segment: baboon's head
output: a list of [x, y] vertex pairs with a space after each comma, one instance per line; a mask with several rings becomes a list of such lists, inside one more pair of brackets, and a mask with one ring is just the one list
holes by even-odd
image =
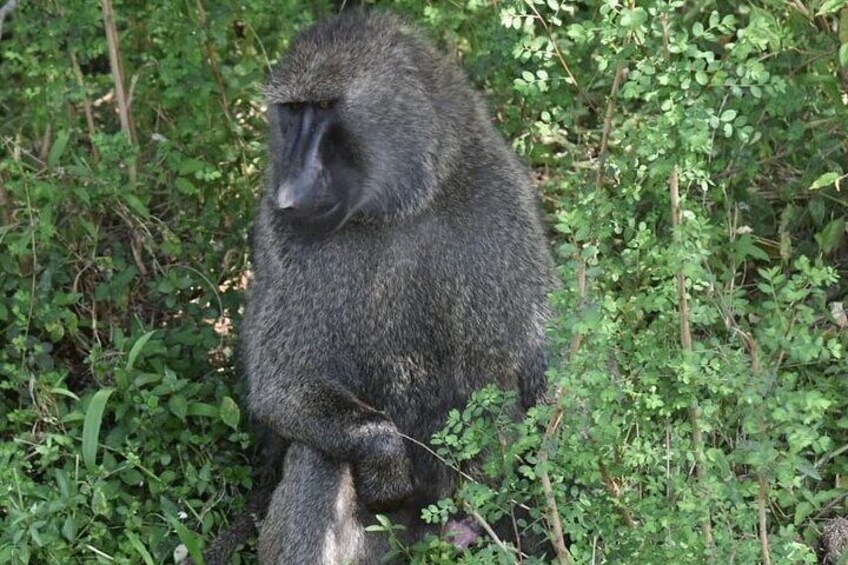
[[431, 201], [455, 157], [457, 138], [445, 107], [451, 105], [449, 89], [441, 86], [457, 82], [455, 69], [411, 28], [395, 16], [355, 14], [341, 17], [312, 27], [297, 37], [274, 71], [266, 92], [270, 129], [271, 170], [268, 201], [297, 225], [330, 232], [356, 216], [391, 219], [417, 213]]

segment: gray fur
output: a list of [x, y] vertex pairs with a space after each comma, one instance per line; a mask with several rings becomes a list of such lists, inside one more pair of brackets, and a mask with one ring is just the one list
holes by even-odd
[[[366, 196], [386, 203], [381, 214], [353, 213], [339, 229], [319, 236], [300, 233], [274, 208], [274, 179], [261, 199], [255, 223], [253, 254], [255, 272], [244, 320], [243, 335], [251, 410], [260, 421], [293, 443], [284, 462], [284, 477], [274, 495], [260, 535], [261, 563], [320, 563], [323, 555], [335, 552], [330, 562], [376, 563], [387, 545], [380, 535], [363, 531], [377, 509], [394, 509], [393, 519], [407, 525], [411, 541], [427, 530], [418, 520], [421, 507], [452, 493], [456, 478], [431, 455], [399, 438], [398, 431], [426, 443], [452, 409], [462, 407], [472, 392], [489, 383], [519, 391], [523, 410], [538, 401], [544, 393], [546, 296], [554, 284], [553, 270], [528, 173], [490, 123], [484, 105], [459, 70], [406, 23], [393, 15], [356, 13], [319, 24], [296, 38], [266, 87], [268, 105], [339, 99], [342, 118], [351, 129], [353, 148], [367, 165]], [[272, 124], [270, 144], [272, 170], [282, 143]]]

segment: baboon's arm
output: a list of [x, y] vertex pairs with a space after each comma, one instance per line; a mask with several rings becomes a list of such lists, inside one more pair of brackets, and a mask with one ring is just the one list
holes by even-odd
[[277, 382], [274, 387], [266, 386], [252, 394], [251, 403], [256, 414], [263, 422], [284, 438], [303, 443], [336, 459], [343, 460], [353, 460], [359, 455], [358, 448], [369, 437], [381, 432], [396, 434], [396, 429], [387, 415], [361, 401], [342, 385], [329, 381], [316, 379], [307, 382], [301, 381], [281, 383]]
[[306, 445], [334, 459], [352, 463], [357, 493], [362, 502], [374, 509], [389, 508], [412, 493], [411, 468], [404, 443], [394, 423], [383, 413], [363, 402], [340, 384], [324, 380], [277, 381], [274, 387], [265, 387], [252, 393], [251, 402], [258, 417], [283, 437]]

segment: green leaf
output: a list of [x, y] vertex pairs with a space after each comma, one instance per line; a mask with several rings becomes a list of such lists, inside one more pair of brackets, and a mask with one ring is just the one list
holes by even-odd
[[737, 261], [743, 261], [749, 257], [763, 261], [769, 261], [769, 255], [754, 243], [753, 239], [750, 235], [746, 234], [735, 241], [734, 246], [734, 254]]
[[125, 201], [128, 206], [140, 216], [144, 218], [149, 217], [149, 210], [137, 196], [124, 190], [121, 194], [121, 198]]
[[224, 396], [221, 401], [219, 409], [221, 420], [228, 426], [234, 429], [237, 429], [240, 419], [240, 409], [237, 403], [229, 396]]
[[202, 544], [200, 536], [191, 531], [174, 516], [168, 515], [168, 519], [178, 536], [180, 540], [186, 547], [195, 563], [199, 565], [203, 565], [205, 562], [202, 555]]
[[106, 495], [103, 490], [102, 485], [97, 485], [93, 490], [91, 500], [91, 510], [97, 515], [108, 517], [110, 516], [112, 510]]
[[74, 542], [76, 538], [78, 529], [75, 520], [73, 516], [68, 516], [64, 521], [62, 527], [62, 535], [70, 542]]
[[79, 401], [79, 397], [72, 392], [64, 388], [60, 387], [53, 387], [49, 389], [51, 393], [67, 397], [77, 401]]
[[827, 186], [834, 184], [840, 177], [839, 173], [833, 172], [829, 172], [824, 174], [819, 177], [810, 185], [809, 190], [816, 190], [821, 188]]
[[64, 153], [71, 133], [67, 130], [63, 130], [58, 133], [54, 142], [49, 152], [47, 160], [49, 166], [54, 167], [59, 161]]
[[54, 479], [59, 492], [63, 498], [68, 498], [71, 492], [69, 479], [65, 470], [61, 469], [57, 469], [54, 475]]
[[156, 330], [151, 330], [140, 337], [133, 345], [129, 352], [125, 369], [129, 372], [132, 370], [139, 355], [144, 347], [151, 337], [155, 334]]
[[44, 547], [44, 541], [40, 532], [36, 524], [30, 524], [29, 531], [30, 537], [35, 545], [39, 547]]
[[134, 548], [141, 556], [145, 564], [146, 565], [155, 565], [155, 562], [152, 556], [145, 547], [144, 545], [135, 533], [131, 532], [125, 532], [126, 537], [127, 537]]
[[176, 394], [169, 398], [168, 402], [168, 406], [171, 413], [181, 420], [185, 420], [188, 409], [188, 404], [184, 396]]
[[730, 122], [735, 119], [737, 115], [737, 111], [733, 109], [728, 109], [721, 113], [720, 120], [723, 122]]
[[819, 245], [820, 249], [823, 253], [829, 253], [835, 250], [841, 242], [845, 231], [845, 217], [839, 217], [828, 223], [822, 231], [815, 235], [815, 239]]
[[844, 67], [848, 67], [848, 43], [843, 43], [840, 47], [838, 51], [838, 59], [840, 66]]
[[219, 418], [219, 408], [205, 403], [194, 402], [189, 404], [186, 412], [188, 416], [194, 416], [214, 418]]
[[621, 13], [620, 25], [624, 27], [634, 28], [638, 27], [646, 22], [648, 18], [647, 12], [644, 8], [638, 7], [633, 9], [624, 9]]
[[198, 159], [192, 158], [188, 158], [182, 160], [179, 164], [178, 169], [180, 174], [185, 175], [192, 174], [207, 168], [207, 164], [203, 161]]
[[93, 472], [95, 469], [96, 455], [99, 442], [99, 434], [103, 416], [107, 402], [114, 389], [112, 388], [106, 388], [95, 393], [90, 402], [84, 420], [82, 438], [82, 452], [83, 460], [87, 468]]
[[194, 195], [198, 193], [197, 189], [193, 183], [184, 177], [178, 177], [174, 183], [176, 189], [180, 192], [187, 195]]
[[816, 15], [821, 16], [830, 14], [834, 13], [838, 11], [842, 8], [848, 6], [848, 0], [826, 0], [822, 5]]

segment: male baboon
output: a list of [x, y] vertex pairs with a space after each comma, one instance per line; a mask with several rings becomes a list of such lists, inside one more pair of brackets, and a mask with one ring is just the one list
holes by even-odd
[[418, 518], [422, 506], [452, 493], [454, 475], [424, 450], [404, 441], [398, 431], [426, 443], [451, 409], [463, 406], [471, 392], [490, 382], [519, 391], [522, 410], [536, 402], [544, 392], [546, 296], [555, 279], [527, 172], [491, 124], [484, 107], [459, 70], [408, 25], [393, 15], [355, 12], [315, 26], [298, 36], [274, 72], [266, 90], [270, 128], [270, 172], [254, 226], [253, 261], [255, 271], [242, 330], [251, 409], [261, 422], [292, 442], [283, 465], [283, 478], [275, 492], [260, 535], [260, 560], [264, 563], [377, 563], [386, 545], [380, 535], [363, 532], [376, 511], [389, 511], [393, 521], [405, 524], [410, 541], [425, 531]]

